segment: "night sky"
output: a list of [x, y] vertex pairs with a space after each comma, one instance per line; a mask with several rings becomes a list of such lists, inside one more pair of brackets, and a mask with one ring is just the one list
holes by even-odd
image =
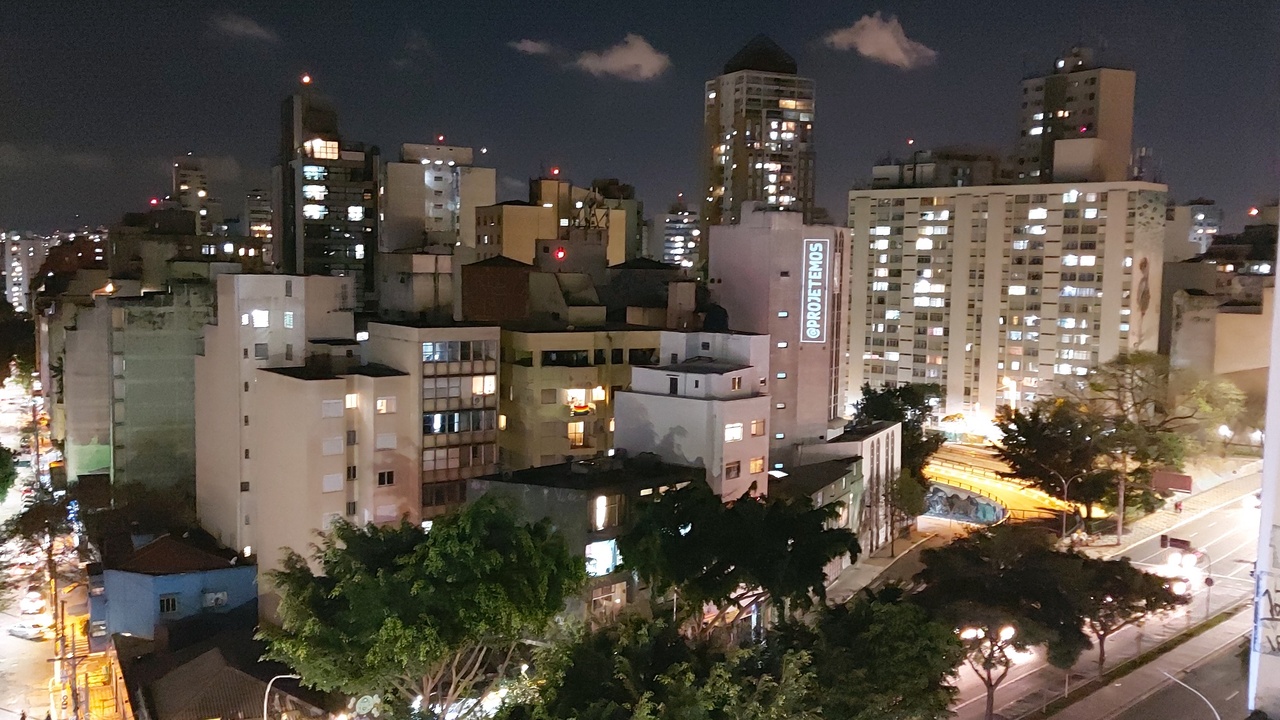
[[401, 142], [426, 142], [443, 133], [448, 143], [489, 147], [486, 160], [499, 171], [499, 199], [522, 196], [527, 178], [554, 164], [581, 185], [596, 177], [618, 177], [635, 185], [650, 215], [663, 211], [679, 190], [698, 196], [703, 83], [752, 35], [765, 31], [796, 57], [802, 74], [817, 79], [818, 201], [842, 221], [847, 190], [886, 152], [961, 142], [1010, 149], [1022, 75], [1047, 69], [1058, 52], [1076, 42], [1102, 47], [1101, 61], [1138, 71], [1135, 143], [1152, 147], [1174, 198], [1211, 197], [1227, 208], [1229, 228], [1239, 227], [1246, 206], [1277, 195], [1277, 62], [1280, 14], [1273, 0], [1106, 2], [767, 2], [328, 2], [188, 2], [8, 0], [0, 12], [0, 228], [47, 230], [112, 222], [167, 189], [169, 158], [189, 151], [212, 158], [212, 190], [236, 216], [244, 189], [266, 183], [278, 139], [279, 104], [306, 71], [337, 106], [344, 138], [378, 145], [393, 160]]

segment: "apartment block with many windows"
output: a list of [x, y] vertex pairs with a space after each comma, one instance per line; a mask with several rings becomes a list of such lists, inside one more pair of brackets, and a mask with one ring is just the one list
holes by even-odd
[[419, 326], [376, 322], [370, 324], [366, 355], [371, 362], [404, 370], [413, 377], [413, 389], [399, 411], [407, 416], [421, 417], [421, 427], [417, 429], [421, 450], [421, 517], [432, 518], [465, 501], [465, 480], [497, 472], [499, 396], [497, 383], [500, 336], [498, 326]]
[[615, 395], [630, 384], [633, 366], [657, 366], [661, 330], [622, 324], [579, 329], [533, 323], [513, 323], [503, 327], [499, 384], [503, 392], [499, 419], [501, 463], [505, 469], [515, 470], [548, 465], [605, 454], [613, 448]]
[[851, 190], [849, 197], [849, 276], [866, 285], [848, 293], [847, 388], [916, 382], [938, 383], [943, 387], [945, 414], [966, 412], [990, 419], [998, 405], [1026, 403], [1056, 393], [1063, 383], [1079, 382], [1092, 367], [1128, 350], [1154, 350], [1158, 340], [1166, 186], [1140, 182]]

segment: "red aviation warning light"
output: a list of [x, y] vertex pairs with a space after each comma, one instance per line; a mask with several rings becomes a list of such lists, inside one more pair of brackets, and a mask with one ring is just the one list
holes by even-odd
[[563, 260], [566, 256], [566, 251], [564, 247], [560, 247], [555, 250], [554, 255], [555, 259], [559, 261]]

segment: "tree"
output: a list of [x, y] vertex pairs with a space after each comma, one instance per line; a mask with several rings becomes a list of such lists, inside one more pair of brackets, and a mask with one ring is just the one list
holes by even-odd
[[505, 502], [486, 495], [453, 514], [437, 519], [429, 533], [406, 521], [394, 526], [355, 526], [341, 521], [322, 537], [313, 557], [318, 573], [297, 553], [289, 551], [280, 569], [267, 574], [280, 596], [280, 627], [265, 627], [259, 636], [268, 642], [267, 657], [291, 665], [310, 687], [352, 695], [390, 695], [407, 705], [420, 696], [422, 713], [429, 717], [472, 717], [481, 710], [477, 700], [505, 678], [530, 638], [540, 635], [585, 578], [582, 558], [569, 553], [562, 535], [546, 521], [530, 524], [518, 523], [514, 509]]
[[11, 362], [15, 364], [19, 381], [30, 382], [30, 375], [35, 366], [35, 352], [36, 342], [34, 325], [29, 314], [16, 312], [11, 304], [0, 299], [0, 363], [6, 370], [0, 378], [0, 382], [9, 377], [8, 369]]
[[[44, 582], [63, 581], [71, 582], [76, 577], [71, 573], [63, 573], [58, 563], [58, 542], [72, 533], [75, 528], [70, 516], [69, 495], [58, 496], [42, 484], [37, 484], [34, 488], [30, 501], [22, 511], [5, 522], [0, 529], [0, 538], [19, 547], [22, 552], [40, 555], [44, 558]], [[51, 603], [57, 600], [52, 598]]]
[[853, 720], [912, 720], [945, 717], [956, 690], [949, 682], [962, 659], [962, 644], [950, 626], [934, 621], [921, 606], [903, 601], [901, 591], [891, 587], [877, 594], [868, 592], [845, 605], [821, 608], [804, 622], [791, 621], [781, 624], [765, 643], [766, 654], [775, 657], [803, 652], [811, 658], [824, 716]]
[[939, 449], [945, 440], [940, 434], [927, 432], [925, 424], [941, 391], [937, 384], [906, 384], [894, 387], [886, 386], [880, 389], [873, 389], [869, 383], [862, 386], [862, 396], [855, 406], [853, 427], [861, 427], [881, 421], [902, 423], [901, 451], [902, 467], [910, 470], [914, 478], [925, 483], [923, 471], [929, 457]]
[[1059, 398], [1038, 401], [1029, 407], [1017, 410], [1004, 406], [997, 409], [995, 424], [1004, 436], [996, 452], [1011, 468], [1005, 477], [1025, 481], [1052, 496], [1082, 504], [1088, 508], [1104, 499], [1114, 478], [1114, 471], [1108, 465], [1113, 442], [1105, 418], [1083, 405]]
[[[825, 566], [845, 553], [855, 556], [860, 552], [856, 537], [849, 529], [827, 527], [840, 511], [834, 504], [815, 509], [808, 498], [754, 497], [749, 494], [726, 504], [703, 482], [694, 482], [641, 506], [632, 528], [617, 541], [626, 567], [636, 572], [658, 596], [674, 589], [699, 631], [707, 632], [735, 618], [740, 613], [770, 598], [785, 610], [804, 610], [825, 597]], [[713, 605], [720, 611], [707, 622], [701, 615], [705, 605]]]
[[1051, 536], [1033, 527], [1003, 525], [973, 533], [944, 547], [927, 549], [922, 554], [924, 568], [916, 578], [923, 586], [915, 598], [959, 632], [965, 663], [976, 673], [986, 689], [986, 720], [993, 720], [996, 688], [1005, 680], [1013, 664], [1013, 654], [1038, 645], [1045, 645], [1050, 662], [1059, 667], [1070, 667], [1090, 642], [1083, 632], [1084, 617], [1077, 603], [1078, 585], [1082, 580], [1082, 555], [1055, 551]]
[[0, 446], [0, 500], [3, 500], [14, 486], [18, 476], [16, 466], [16, 453], [12, 450], [4, 446]]
[[1167, 611], [1186, 603], [1189, 599], [1172, 592], [1166, 579], [1135, 568], [1128, 560], [1107, 560], [1087, 558], [1083, 560], [1084, 581], [1078, 587], [1084, 592], [1077, 601], [1085, 618], [1087, 626], [1097, 641], [1099, 671], [1103, 669], [1106, 659], [1106, 641], [1114, 633], [1127, 626], [1141, 623], [1155, 614]]
[[499, 715], [503, 720], [637, 720], [653, 718], [713, 718], [722, 720], [792, 718], [818, 718], [812, 673], [802, 652], [781, 655], [776, 672], [761, 667], [757, 651], [731, 648], [684, 637], [674, 623], [627, 613], [615, 624], [591, 631], [578, 630], [569, 637], [538, 652], [534, 664], [534, 676], [526, 683], [533, 692], [504, 708]]

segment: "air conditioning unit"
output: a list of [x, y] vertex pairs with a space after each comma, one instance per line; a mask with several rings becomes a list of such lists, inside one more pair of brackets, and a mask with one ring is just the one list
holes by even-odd
[[202, 607], [206, 608], [213, 608], [222, 607], [227, 604], [228, 598], [226, 590], [217, 592], [207, 592], [203, 593]]

